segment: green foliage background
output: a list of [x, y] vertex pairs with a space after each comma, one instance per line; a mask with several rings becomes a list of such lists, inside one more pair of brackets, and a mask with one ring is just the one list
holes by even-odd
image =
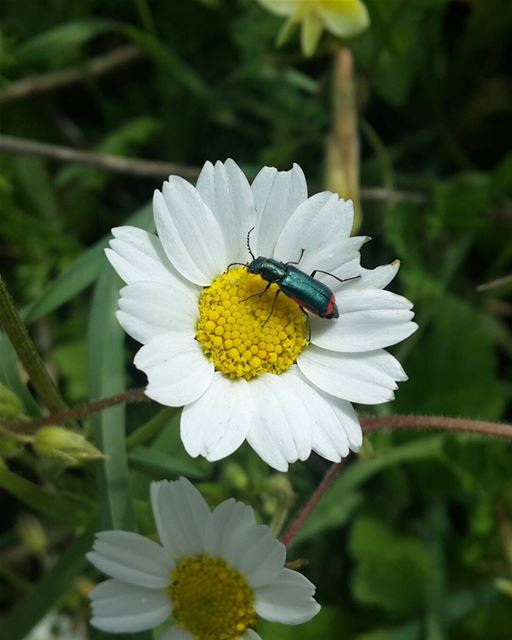
[[[362, 251], [367, 268], [399, 257], [403, 266], [393, 287], [414, 301], [420, 330], [395, 351], [409, 375], [393, 404], [377, 407], [378, 414], [417, 413], [511, 421], [511, 283], [478, 292], [477, 286], [512, 272], [512, 83], [505, 63], [511, 58], [512, 8], [508, 0], [389, 0], [368, 2], [373, 24], [368, 32], [349, 43], [355, 56], [360, 112], [361, 184], [420, 193], [423, 203], [363, 200], [363, 232], [375, 238]], [[200, 166], [205, 160], [232, 157], [252, 176], [263, 163], [286, 168], [294, 161], [302, 165], [313, 189], [322, 189], [326, 136], [331, 126], [332, 40], [325, 36], [315, 58], [304, 61], [294, 40], [278, 51], [273, 43], [281, 22], [250, 0], [132, 0], [19, 2], [4, 0], [0, 9], [0, 93], [16, 80], [74, 66], [126, 43], [139, 44], [145, 56], [113, 74], [56, 91], [0, 105], [1, 133], [101, 152]], [[508, 640], [512, 637], [512, 600], [499, 586], [512, 578], [512, 470], [510, 444], [474, 436], [421, 433], [374, 433], [344, 471], [290, 549], [289, 558], [308, 559], [303, 571], [316, 583], [323, 610], [312, 622], [296, 629], [263, 622], [258, 631], [267, 640], [312, 638], [366, 640]], [[98, 526], [154, 531], [146, 499], [149, 480], [183, 474], [196, 481], [213, 505], [232, 494], [254, 506], [263, 522], [271, 522], [288, 502], [291, 486], [297, 497], [292, 513], [311, 494], [328, 465], [318, 457], [293, 465], [288, 477], [277, 476], [245, 446], [228, 460], [211, 465], [187, 457], [178, 438], [178, 413], [149, 404], [110, 409], [86, 423], [86, 431], [110, 457], [104, 462], [69, 470], [4, 440], [0, 444], [1, 467], [0, 582], [0, 637], [20, 640], [45, 613], [57, 605], [80, 627], [89, 614], [85, 593], [97, 577], [85, 564], [84, 555]], [[89, 167], [0, 152], [0, 255], [2, 271], [33, 336], [69, 405], [145, 383], [130, 364], [137, 345], [125, 339], [113, 316], [119, 284], [101, 251], [111, 228], [127, 222], [151, 229], [150, 197], [159, 180], [111, 173]], [[6, 338], [0, 338], [0, 380], [21, 396], [27, 416], [41, 413]], [[43, 546], [34, 550], [27, 541], [27, 512], [44, 527]]]

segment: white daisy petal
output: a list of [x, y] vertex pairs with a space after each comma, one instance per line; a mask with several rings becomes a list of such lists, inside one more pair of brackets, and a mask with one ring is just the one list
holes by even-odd
[[272, 258], [278, 237], [290, 216], [295, 210], [307, 197], [307, 187], [304, 175], [299, 165], [294, 164], [292, 170], [279, 172], [275, 168], [265, 167], [257, 174], [252, 186], [257, 216], [257, 222], [254, 237], [254, 245], [253, 250], [255, 254]]
[[312, 345], [308, 349], [303, 351], [299, 357], [297, 363], [304, 376], [317, 387], [331, 395], [353, 402], [365, 404], [378, 404], [392, 400], [394, 396], [393, 391], [397, 388], [396, 381], [402, 381], [407, 379], [398, 361], [390, 354], [382, 350], [371, 351], [364, 353], [338, 353], [322, 349]]
[[210, 461], [218, 460], [231, 454], [242, 444], [250, 427], [253, 412], [251, 395], [249, 389], [249, 384], [245, 379], [231, 380], [220, 373], [216, 372], [208, 389], [199, 399], [184, 408], [181, 419], [181, 435], [183, 443], [190, 456], [195, 457], [200, 454]]
[[245, 632], [242, 637], [242, 640], [262, 640], [261, 636], [253, 630], [249, 628]]
[[390, 292], [377, 289], [354, 289], [340, 292], [336, 297], [340, 318], [327, 321], [312, 317], [311, 322], [312, 335], [311, 342], [316, 345], [333, 351], [350, 352], [369, 351], [393, 345], [411, 335], [418, 326], [410, 320], [415, 316], [411, 310], [412, 304], [407, 299]]
[[146, 589], [121, 582], [117, 580], [108, 580], [98, 585], [91, 593], [90, 597], [92, 602], [93, 615], [91, 621], [92, 625], [104, 631], [116, 633], [129, 632], [136, 632], [150, 629], [164, 622], [171, 615], [171, 603], [164, 590]]
[[263, 618], [270, 621], [291, 624], [300, 624], [309, 620], [317, 614], [321, 607], [313, 598], [315, 591], [315, 586], [300, 573], [287, 569], [283, 569], [280, 576], [270, 584], [255, 589], [256, 598], [255, 603], [255, 611]]
[[333, 462], [338, 462], [349, 454], [350, 444], [344, 427], [332, 405], [338, 400], [327, 396], [307, 382], [296, 368], [293, 372], [297, 379], [296, 384], [299, 390], [304, 405], [307, 409], [311, 423], [312, 439], [312, 447], [314, 451], [323, 457]]
[[195, 188], [182, 178], [172, 175], [163, 186], [163, 194], [156, 190], [153, 201], [155, 220], [158, 233], [167, 256], [177, 270], [186, 278], [197, 285], [208, 286], [214, 277], [222, 273], [227, 264], [224, 240], [221, 229], [213, 214], [203, 201]]
[[151, 484], [151, 496], [153, 512], [161, 542], [171, 558], [177, 558], [184, 555], [192, 555], [201, 553], [204, 547], [203, 540], [204, 531], [211, 516], [209, 508], [204, 499], [191, 483], [183, 477], [174, 482], [163, 481]]
[[282, 543], [275, 539], [267, 527], [266, 535], [259, 538], [256, 543], [246, 548], [246, 553], [241, 562], [239, 568], [240, 571], [247, 579], [252, 588], [256, 588], [263, 585], [268, 584], [275, 580], [280, 573], [284, 565], [286, 557], [286, 547]]
[[249, 182], [236, 163], [229, 158], [225, 163], [218, 161], [213, 165], [210, 161], [205, 164], [199, 176], [196, 187], [203, 200], [216, 217], [223, 232], [226, 246], [226, 259], [228, 263], [235, 262], [246, 262], [249, 258], [246, 245], [247, 232], [255, 225], [255, 209], [253, 196]]
[[322, 394], [326, 400], [330, 402], [333, 410], [347, 437], [350, 448], [353, 452], [358, 452], [362, 445], [363, 439], [363, 433], [356, 413], [352, 405], [348, 401], [333, 397], [326, 394]]
[[205, 551], [213, 556], [228, 557], [233, 539], [245, 537], [239, 533], [256, 524], [253, 510], [242, 503], [230, 498], [219, 505], [214, 509], [205, 529], [204, 539]]
[[173, 567], [172, 561], [161, 546], [150, 540], [138, 534], [124, 531], [103, 531], [97, 534], [93, 549], [87, 556], [88, 560], [97, 568], [104, 573], [112, 577], [134, 585], [153, 589], [164, 588], [169, 584], [171, 571]]
[[[307, 447], [311, 451], [311, 431], [300, 404], [293, 405], [296, 396], [287, 384], [280, 380], [281, 376], [275, 376], [271, 374], [265, 374], [251, 381], [250, 388], [254, 395], [254, 414], [251, 428], [247, 436], [247, 440], [250, 445], [266, 463], [280, 471], [286, 471], [288, 467], [288, 462], [293, 462], [306, 454]], [[293, 422], [298, 419], [298, 423]]]
[[274, 253], [274, 258], [284, 262], [297, 260], [303, 248], [304, 254], [299, 267], [308, 274], [317, 268], [328, 269], [341, 264], [335, 260], [340, 258], [340, 251], [336, 249], [338, 243], [348, 238], [352, 228], [354, 212], [352, 202], [341, 200], [338, 195], [330, 192], [323, 192], [314, 195], [298, 206], [282, 230], [277, 241]]
[[169, 286], [173, 286], [184, 283], [167, 258], [160, 241], [156, 236], [139, 228], [128, 226], [112, 228], [114, 239], [110, 241], [110, 249], [105, 250], [107, 257], [121, 278], [128, 284], [141, 281], [153, 281], [160, 282]]
[[396, 260], [390, 264], [379, 266], [371, 270], [361, 268], [361, 284], [354, 280], [353, 287], [362, 286], [367, 288], [384, 289], [393, 280], [399, 270], [400, 264], [400, 260]]
[[198, 342], [193, 338], [193, 334], [185, 338], [180, 334], [169, 333], [165, 335], [157, 336], [141, 348], [137, 353], [134, 360], [135, 366], [146, 373], [148, 377], [148, 385], [145, 391], [147, 396], [167, 406], [183, 406], [195, 401], [205, 392], [212, 380], [214, 371], [213, 364], [206, 359]]
[[141, 343], [145, 344], [153, 338], [168, 332], [171, 326], [176, 333], [193, 334], [197, 320], [199, 290], [195, 287], [183, 285], [173, 287], [157, 282], [138, 282], [125, 287], [120, 291], [119, 310], [116, 315], [120, 324], [129, 335]]

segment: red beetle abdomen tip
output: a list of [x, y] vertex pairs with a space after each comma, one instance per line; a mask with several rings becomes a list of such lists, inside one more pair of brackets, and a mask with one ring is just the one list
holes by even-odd
[[339, 314], [337, 306], [335, 300], [335, 296], [331, 295], [330, 299], [326, 308], [324, 317], [328, 319], [337, 318], [339, 317]]

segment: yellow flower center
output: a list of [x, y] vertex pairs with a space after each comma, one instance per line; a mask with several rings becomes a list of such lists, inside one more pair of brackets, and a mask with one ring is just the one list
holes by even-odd
[[239, 572], [227, 565], [224, 560], [206, 555], [201, 555], [194, 557], [183, 557], [172, 572], [172, 582], [168, 590], [173, 606], [173, 615], [196, 640], [238, 640], [248, 627], [256, 624], [257, 618], [253, 607], [254, 594], [246, 580]]
[[264, 373], [280, 374], [291, 366], [307, 343], [307, 320], [298, 305], [281, 293], [278, 297], [272, 310], [278, 287], [274, 284], [261, 296], [253, 295], [263, 291], [267, 283], [258, 275], [251, 274], [244, 268], [232, 269], [215, 279], [209, 287], [204, 289], [199, 302], [200, 315], [196, 329], [196, 337], [208, 359], [214, 363], [216, 369], [231, 378], [244, 378], [248, 380]]

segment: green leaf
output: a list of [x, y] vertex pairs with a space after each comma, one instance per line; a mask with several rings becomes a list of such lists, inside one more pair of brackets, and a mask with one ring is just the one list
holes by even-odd
[[182, 475], [197, 479], [206, 477], [208, 475], [200, 461], [196, 461], [192, 459], [184, 459], [147, 447], [138, 446], [134, 450], [130, 452], [128, 458], [130, 465], [136, 469], [147, 473], [157, 478], [163, 477], [168, 478], [176, 477]]
[[68, 596], [73, 587], [76, 577], [84, 567], [86, 563], [85, 555], [91, 548], [95, 529], [98, 527], [95, 521], [93, 526], [88, 527], [81, 535], [76, 538], [59, 558], [56, 563], [42, 578], [19, 604], [3, 619], [1, 629], [2, 637], [11, 640], [22, 640], [31, 629], [53, 608], [63, 599]]
[[74, 526], [83, 522], [84, 516], [84, 509], [76, 504], [78, 502], [65, 498], [60, 494], [47, 492], [37, 485], [22, 477], [4, 468], [0, 468], [0, 487], [12, 495], [24, 504], [43, 516], [47, 517], [52, 520], [67, 526]]
[[[94, 292], [89, 321], [88, 349], [89, 353], [88, 365], [90, 394], [92, 400], [124, 391], [124, 334], [115, 317], [120, 280], [109, 265], [105, 265]], [[129, 478], [126, 451], [125, 422], [125, 405], [118, 405], [93, 416], [93, 432], [98, 446], [105, 455], [104, 459], [98, 463], [98, 494], [101, 502], [102, 526], [106, 528], [134, 530], [135, 524], [133, 508], [129, 490]]]
[[306, 522], [297, 535], [292, 544], [306, 540], [324, 531], [343, 526], [347, 522], [362, 499], [358, 490], [366, 481], [386, 468], [401, 463], [436, 458], [442, 453], [443, 436], [432, 436], [379, 453], [376, 458], [369, 460], [358, 460], [343, 470], [329, 491], [324, 494], [316, 506], [311, 516]]
[[380, 521], [363, 516], [356, 520], [351, 530], [350, 549], [357, 564], [353, 575], [352, 588], [355, 598], [363, 604], [376, 605], [392, 613], [399, 613], [418, 608], [425, 597], [432, 570], [431, 558], [424, 545], [417, 539], [399, 534]]
[[61, 24], [35, 36], [26, 41], [12, 52], [18, 64], [39, 63], [43, 60], [52, 66], [58, 66], [66, 63], [73, 59], [79, 52], [79, 48], [95, 37], [113, 28], [114, 23], [108, 20], [96, 18], [87, 18]]
[[432, 415], [441, 414], [493, 420], [499, 420], [510, 392], [509, 386], [497, 379], [497, 358], [492, 341], [478, 312], [464, 303], [446, 295], [437, 309], [430, 334], [424, 338], [408, 358], [407, 371], [411, 382], [397, 396], [396, 407], [397, 413], [423, 413]]

